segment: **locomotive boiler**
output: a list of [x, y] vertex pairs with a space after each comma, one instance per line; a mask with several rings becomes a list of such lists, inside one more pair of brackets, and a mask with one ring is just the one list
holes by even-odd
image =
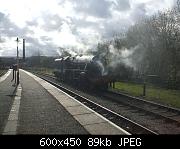
[[111, 81], [110, 75], [109, 77], [108, 74], [103, 74], [103, 72], [104, 68], [101, 67], [103, 67], [100, 63], [96, 58], [92, 56], [81, 55], [79, 56], [72, 57], [70, 56], [62, 57], [59, 59], [55, 59], [56, 63], [56, 69], [54, 72], [55, 76], [60, 80], [64, 82], [72, 84], [82, 88], [95, 89], [97, 89], [104, 90], [108, 88], [108, 83], [112, 82]]

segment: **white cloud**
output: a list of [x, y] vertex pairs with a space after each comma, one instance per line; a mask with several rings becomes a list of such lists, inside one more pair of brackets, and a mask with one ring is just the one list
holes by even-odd
[[26, 38], [27, 48], [27, 53], [31, 56], [32, 51], [39, 50], [43, 53], [47, 55], [50, 53], [52, 54], [56, 54], [55, 50], [56, 51], [59, 46], [64, 47], [73, 47], [78, 49], [85, 50], [96, 45], [98, 41], [104, 37], [109, 38], [114, 34], [122, 31], [128, 28], [128, 26], [138, 19], [140, 17], [144, 15], [151, 15], [159, 10], [163, 10], [172, 6], [175, 0], [100, 0], [102, 1], [96, 0], [47, 0], [0, 0], [0, 29], [1, 33], [0, 36], [4, 39], [3, 43], [0, 43], [0, 56], [2, 55], [6, 56], [11, 55], [15, 55], [16, 47], [14, 39], [15, 40], [17, 36], [21, 38]]

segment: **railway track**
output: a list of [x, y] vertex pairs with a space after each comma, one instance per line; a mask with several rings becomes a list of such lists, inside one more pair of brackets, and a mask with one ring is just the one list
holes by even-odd
[[55, 79], [53, 76], [45, 75], [41, 73], [35, 73], [36, 75], [50, 83], [68, 94], [88, 107], [92, 109], [118, 126], [122, 128], [132, 134], [157, 134], [155, 135], [159, 134], [155, 132], [133, 121], [111, 110], [99, 104], [92, 101], [91, 100], [84, 97], [80, 95], [79, 94], [72, 91], [49, 79], [47, 78], [50, 77], [51, 79]]
[[[132, 108], [133, 109], [145, 112], [155, 117], [163, 119], [168, 123], [172, 123], [176, 125], [178, 126], [176, 127], [180, 127], [180, 110], [160, 104], [144, 100], [143, 99], [134, 97], [120, 93], [111, 91], [106, 92], [108, 93], [103, 93], [103, 97], [104, 95], [107, 99], [108, 98], [118, 101], [116, 102], [120, 102]], [[127, 100], [122, 100], [122, 97], [125, 97], [126, 99]]]

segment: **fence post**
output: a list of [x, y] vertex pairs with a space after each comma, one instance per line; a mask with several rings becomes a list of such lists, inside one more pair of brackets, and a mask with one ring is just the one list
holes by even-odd
[[143, 96], [146, 96], [146, 84], [144, 80], [143, 87]]
[[143, 85], [143, 96], [146, 96], [146, 76], [144, 74]]

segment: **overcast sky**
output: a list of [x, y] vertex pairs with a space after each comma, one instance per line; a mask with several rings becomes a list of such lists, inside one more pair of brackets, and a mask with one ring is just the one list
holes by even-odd
[[20, 55], [22, 55], [22, 39], [26, 38], [26, 52], [28, 57], [38, 52], [39, 50], [41, 55], [58, 55], [57, 51], [59, 47], [74, 48], [78, 52], [82, 52], [96, 45], [99, 40], [108, 39], [125, 30], [136, 21], [144, 16], [148, 16], [151, 15], [159, 10], [170, 8], [173, 6], [175, 0], [0, 0], [0, 56], [16, 56], [16, 42], [15, 42], [17, 35], [21, 41], [19, 44]]

